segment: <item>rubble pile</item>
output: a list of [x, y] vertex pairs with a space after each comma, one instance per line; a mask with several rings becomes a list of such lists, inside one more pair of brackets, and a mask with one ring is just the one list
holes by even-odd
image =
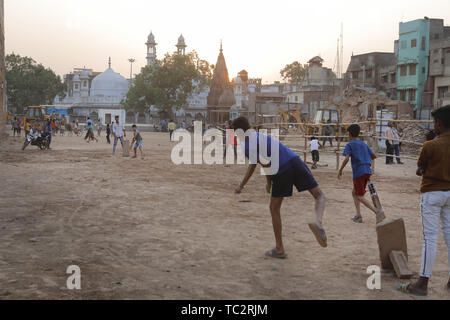
[[339, 95], [334, 97], [329, 104], [336, 107], [340, 111], [341, 117], [341, 122], [345, 123], [360, 122], [376, 116], [376, 110], [379, 109], [387, 110], [393, 112], [395, 117], [405, 120], [412, 119], [412, 109], [409, 103], [391, 99], [382, 92], [374, 92], [371, 90], [363, 88], [357, 88], [353, 87], [345, 90]]
[[[399, 132], [401, 136], [401, 139], [420, 143], [424, 143], [426, 140], [426, 134], [430, 131], [422, 125], [414, 123], [415, 124], [399, 124], [398, 126]], [[407, 143], [402, 143], [402, 152], [417, 154], [421, 151], [421, 146], [413, 144]]]

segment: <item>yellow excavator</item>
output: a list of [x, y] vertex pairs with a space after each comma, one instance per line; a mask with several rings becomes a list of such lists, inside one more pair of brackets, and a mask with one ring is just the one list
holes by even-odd
[[47, 108], [43, 106], [29, 106], [24, 109], [25, 113], [24, 120], [24, 124], [27, 122], [42, 122], [45, 120], [49, 119], [49, 115], [47, 115]]
[[328, 127], [329, 134], [333, 136], [344, 135], [346, 134], [349, 125], [341, 125], [340, 116], [339, 111], [334, 109], [320, 108], [316, 113], [314, 117], [311, 122], [312, 125], [308, 126], [308, 135], [325, 135], [325, 128]]
[[304, 132], [304, 128], [302, 119], [301, 114], [301, 110], [291, 110], [287, 111], [283, 109], [280, 109], [281, 120], [283, 125], [282, 127], [287, 130], [288, 128], [289, 130], [289, 124], [294, 124], [298, 126]]

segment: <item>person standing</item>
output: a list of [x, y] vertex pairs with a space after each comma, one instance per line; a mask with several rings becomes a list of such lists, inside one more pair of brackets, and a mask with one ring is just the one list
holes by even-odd
[[168, 125], [168, 129], [170, 134], [170, 141], [173, 141], [173, 133], [176, 129], [176, 125], [174, 121], [172, 120], [171, 119]]
[[393, 157], [392, 157], [394, 153], [394, 134], [392, 129], [393, 127], [393, 123], [389, 122], [385, 132], [386, 142], [386, 155], [387, 153], [386, 160], [386, 165], [390, 165], [394, 164]]
[[106, 131], [106, 135], [107, 143], [110, 144], [111, 144], [110, 138], [111, 130], [110, 124], [107, 124]]
[[87, 140], [89, 136], [89, 127], [90, 127], [92, 123], [92, 119], [91, 121], [90, 117], [88, 117], [86, 123], [86, 134], [84, 139]]
[[48, 141], [48, 149], [50, 149], [50, 145], [51, 145], [53, 129], [52, 127], [52, 123], [49, 118], [45, 123], [43, 129], [44, 135], [47, 137]]
[[101, 137], [101, 133], [103, 128], [102, 125], [101, 121], [99, 120], [98, 119], [97, 129], [98, 133], [98, 137]]
[[167, 132], [167, 124], [166, 120], [163, 119], [161, 123], [161, 132]]
[[13, 137], [17, 136], [16, 135], [16, 132], [18, 135], [18, 122], [17, 117], [14, 117], [14, 120], [12, 121]]
[[31, 128], [30, 124], [28, 120], [25, 120], [24, 126], [25, 136], [26, 137], [27, 137], [29, 133]]
[[119, 122], [120, 117], [118, 116], [115, 117], [115, 122], [113, 123], [113, 127], [112, 129], [114, 137], [113, 156], [115, 153], [118, 141], [119, 139], [121, 142], [122, 147], [123, 149], [124, 141], [124, 137], [126, 137], [126, 133], [124, 125]]
[[[420, 277], [415, 283], [404, 284], [400, 285], [398, 289], [405, 293], [422, 296], [428, 295], [428, 283], [432, 276], [432, 271], [436, 254], [440, 221], [442, 224], [442, 229], [447, 247], [448, 255], [448, 262], [450, 268], [450, 160], [450, 105], [449, 105], [431, 112], [434, 119], [435, 133], [439, 138], [425, 142], [422, 149], [418, 162], [417, 175], [422, 177], [421, 190], [421, 207], [423, 238], [422, 260], [420, 273]], [[450, 278], [447, 284], [447, 290], [450, 290]]]
[[320, 140], [315, 137], [312, 137], [310, 143], [310, 148], [313, 162], [312, 169], [317, 169], [317, 165], [320, 160], [319, 147], [321, 147], [322, 146], [319, 141]]
[[392, 128], [392, 132], [395, 140], [393, 140], [393, 145], [395, 156], [396, 156], [397, 164], [399, 164], [401, 165], [405, 163], [401, 162], [400, 155], [400, 137], [399, 133], [397, 129], [397, 125], [395, 123]]

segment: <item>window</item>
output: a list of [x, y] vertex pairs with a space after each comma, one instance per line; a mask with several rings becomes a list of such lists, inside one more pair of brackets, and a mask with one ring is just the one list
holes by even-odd
[[298, 96], [295, 96], [295, 102], [298, 102]]
[[388, 83], [388, 75], [383, 75], [382, 78], [382, 82], [384, 83]]
[[422, 73], [425, 74], [426, 70], [426, 68], [424, 67], [422, 67]]
[[76, 85], [74, 86], [77, 91], [79, 89], [79, 85], [78, 84], [74, 84]]
[[358, 79], [359, 77], [359, 72], [357, 71], [353, 71], [352, 74], [352, 79]]
[[393, 83], [396, 83], [396, 73], [392, 73], [391, 76], [391, 81], [389, 82]]
[[417, 39], [412, 39], [411, 42], [411, 48], [413, 48], [417, 47]]
[[416, 75], [416, 66], [415, 64], [411, 64], [410, 67], [410, 73], [408, 74], [412, 75]]
[[400, 76], [406, 76], [407, 74], [407, 66], [405, 65], [401, 65], [400, 68]]
[[415, 101], [416, 99], [416, 90], [414, 89], [408, 90], [409, 92], [409, 97], [408, 101]]
[[425, 51], [426, 49], [426, 37], [422, 37], [421, 48], [421, 50]]
[[366, 78], [372, 78], [372, 69], [368, 69], [370, 70], [366, 70]]
[[438, 87], [438, 99], [444, 98], [446, 92], [447, 94], [449, 87], [447, 86], [443, 87]]

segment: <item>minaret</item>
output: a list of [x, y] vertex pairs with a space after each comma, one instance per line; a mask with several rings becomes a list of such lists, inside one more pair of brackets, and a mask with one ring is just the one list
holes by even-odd
[[146, 56], [147, 62], [147, 66], [153, 65], [156, 60], [157, 56], [156, 49], [157, 43], [155, 42], [155, 38], [152, 32], [151, 32], [148, 37], [147, 44], [146, 42], [147, 50], [147, 58]]
[[177, 46], [176, 44], [178, 54], [185, 55], [185, 53], [187, 46], [185, 43], [185, 40], [182, 34], [181, 34], [178, 40]]

